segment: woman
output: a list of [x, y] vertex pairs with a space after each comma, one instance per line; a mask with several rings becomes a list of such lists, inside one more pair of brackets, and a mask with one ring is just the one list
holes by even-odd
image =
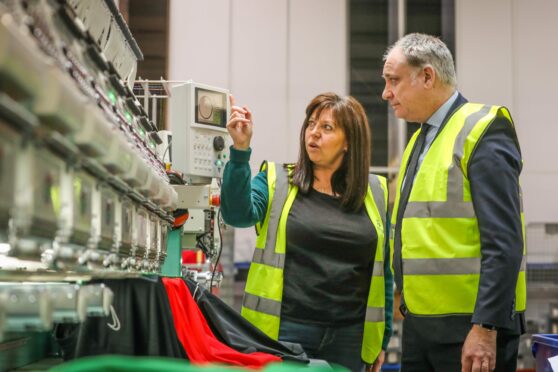
[[314, 98], [307, 107], [305, 120], [301, 128], [299, 158], [296, 164], [283, 166], [266, 161], [257, 176], [250, 182], [250, 143], [253, 129], [252, 114], [247, 107], [236, 107], [231, 96], [231, 114], [227, 127], [233, 141], [222, 184], [222, 216], [228, 224], [239, 227], [256, 226], [258, 236], [245, 290], [242, 315], [272, 338], [301, 344], [309, 356], [345, 366], [354, 371], [361, 371], [366, 363], [369, 371], [380, 371], [391, 332], [392, 298], [393, 280], [386, 253], [386, 222], [387, 190], [384, 178], [369, 174], [370, 133], [365, 113], [360, 103], [351, 97], [340, 97], [333, 93], [324, 93]]

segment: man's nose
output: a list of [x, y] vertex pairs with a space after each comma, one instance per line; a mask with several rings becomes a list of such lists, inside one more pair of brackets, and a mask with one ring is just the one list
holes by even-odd
[[388, 100], [392, 98], [393, 96], [393, 95], [390, 89], [386, 88], [388, 87], [386, 86], [383, 91], [382, 93], [382, 97], [384, 100]]

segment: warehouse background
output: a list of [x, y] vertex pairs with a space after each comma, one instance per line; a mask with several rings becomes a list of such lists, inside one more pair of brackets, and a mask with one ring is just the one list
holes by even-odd
[[[373, 134], [372, 164], [374, 171], [392, 176], [398, 164], [401, 148], [417, 126], [396, 121], [381, 96], [384, 83], [381, 76], [383, 51], [403, 32], [424, 32], [440, 36], [454, 53], [460, 90], [470, 101], [504, 105], [510, 109], [516, 125], [524, 161], [521, 179], [527, 230], [529, 297], [528, 319], [538, 319], [549, 330], [557, 321], [550, 316], [558, 296], [558, 199], [555, 194], [558, 187], [558, 125], [553, 121], [558, 79], [554, 66], [558, 56], [555, 40], [558, 35], [558, 3], [554, 0], [308, 0], [174, 0], [153, 2], [141, 0], [120, 1], [121, 8], [128, 8], [131, 28], [147, 58], [139, 66], [139, 75], [151, 79], [193, 80], [227, 88], [234, 94], [238, 103], [250, 106], [255, 115], [255, 130], [251, 165], [254, 173], [265, 158], [279, 162], [292, 162], [297, 158], [299, 129], [303, 119], [305, 106], [316, 94], [326, 91], [355, 95], [365, 106]], [[240, 280], [251, 258], [255, 237], [253, 229], [236, 229], [227, 231], [229, 252], [224, 257], [225, 272], [235, 272]], [[242, 281], [235, 286], [226, 279], [221, 293], [232, 302], [242, 294]], [[538, 324], [531, 324], [534, 333], [540, 329]]]

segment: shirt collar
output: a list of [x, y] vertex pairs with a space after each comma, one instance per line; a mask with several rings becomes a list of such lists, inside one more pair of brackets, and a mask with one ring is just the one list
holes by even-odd
[[450, 109], [456, 100], [458, 96], [458, 91], [456, 90], [449, 98], [445, 103], [441, 105], [437, 111], [425, 122], [430, 125], [439, 128], [442, 124], [444, 119], [448, 113]]

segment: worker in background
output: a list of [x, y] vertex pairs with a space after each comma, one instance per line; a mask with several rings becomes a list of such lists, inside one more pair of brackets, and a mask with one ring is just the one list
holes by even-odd
[[383, 74], [385, 85], [382, 97], [390, 103], [396, 117], [422, 125], [409, 142], [403, 155], [392, 217], [390, 241], [396, 284], [402, 294], [401, 311], [404, 315], [402, 349], [402, 371], [439, 372], [464, 371], [515, 371], [519, 338], [524, 329], [524, 314], [526, 303], [524, 227], [519, 179], [522, 163], [519, 145], [511, 116], [506, 107], [469, 103], [456, 89], [456, 79], [453, 59], [446, 45], [437, 38], [422, 34], [408, 34], [386, 50]]
[[231, 98], [232, 111], [227, 127], [233, 141], [229, 162], [225, 168], [222, 187], [222, 216], [228, 224], [239, 227], [256, 226], [258, 237], [246, 284], [242, 315], [271, 338], [301, 344], [310, 357], [345, 366], [354, 371], [362, 371], [367, 363], [370, 371], [380, 371], [391, 332], [393, 289], [393, 280], [387, 255], [386, 241], [387, 190], [385, 178], [369, 174], [371, 139], [367, 118], [361, 105], [353, 97], [341, 97], [332, 93], [323, 93], [314, 98], [308, 106], [300, 134], [300, 148], [297, 164], [286, 165], [264, 162], [260, 172], [251, 180], [249, 161], [251, 150], [250, 145], [253, 129], [252, 113], [246, 106], [237, 108]]

